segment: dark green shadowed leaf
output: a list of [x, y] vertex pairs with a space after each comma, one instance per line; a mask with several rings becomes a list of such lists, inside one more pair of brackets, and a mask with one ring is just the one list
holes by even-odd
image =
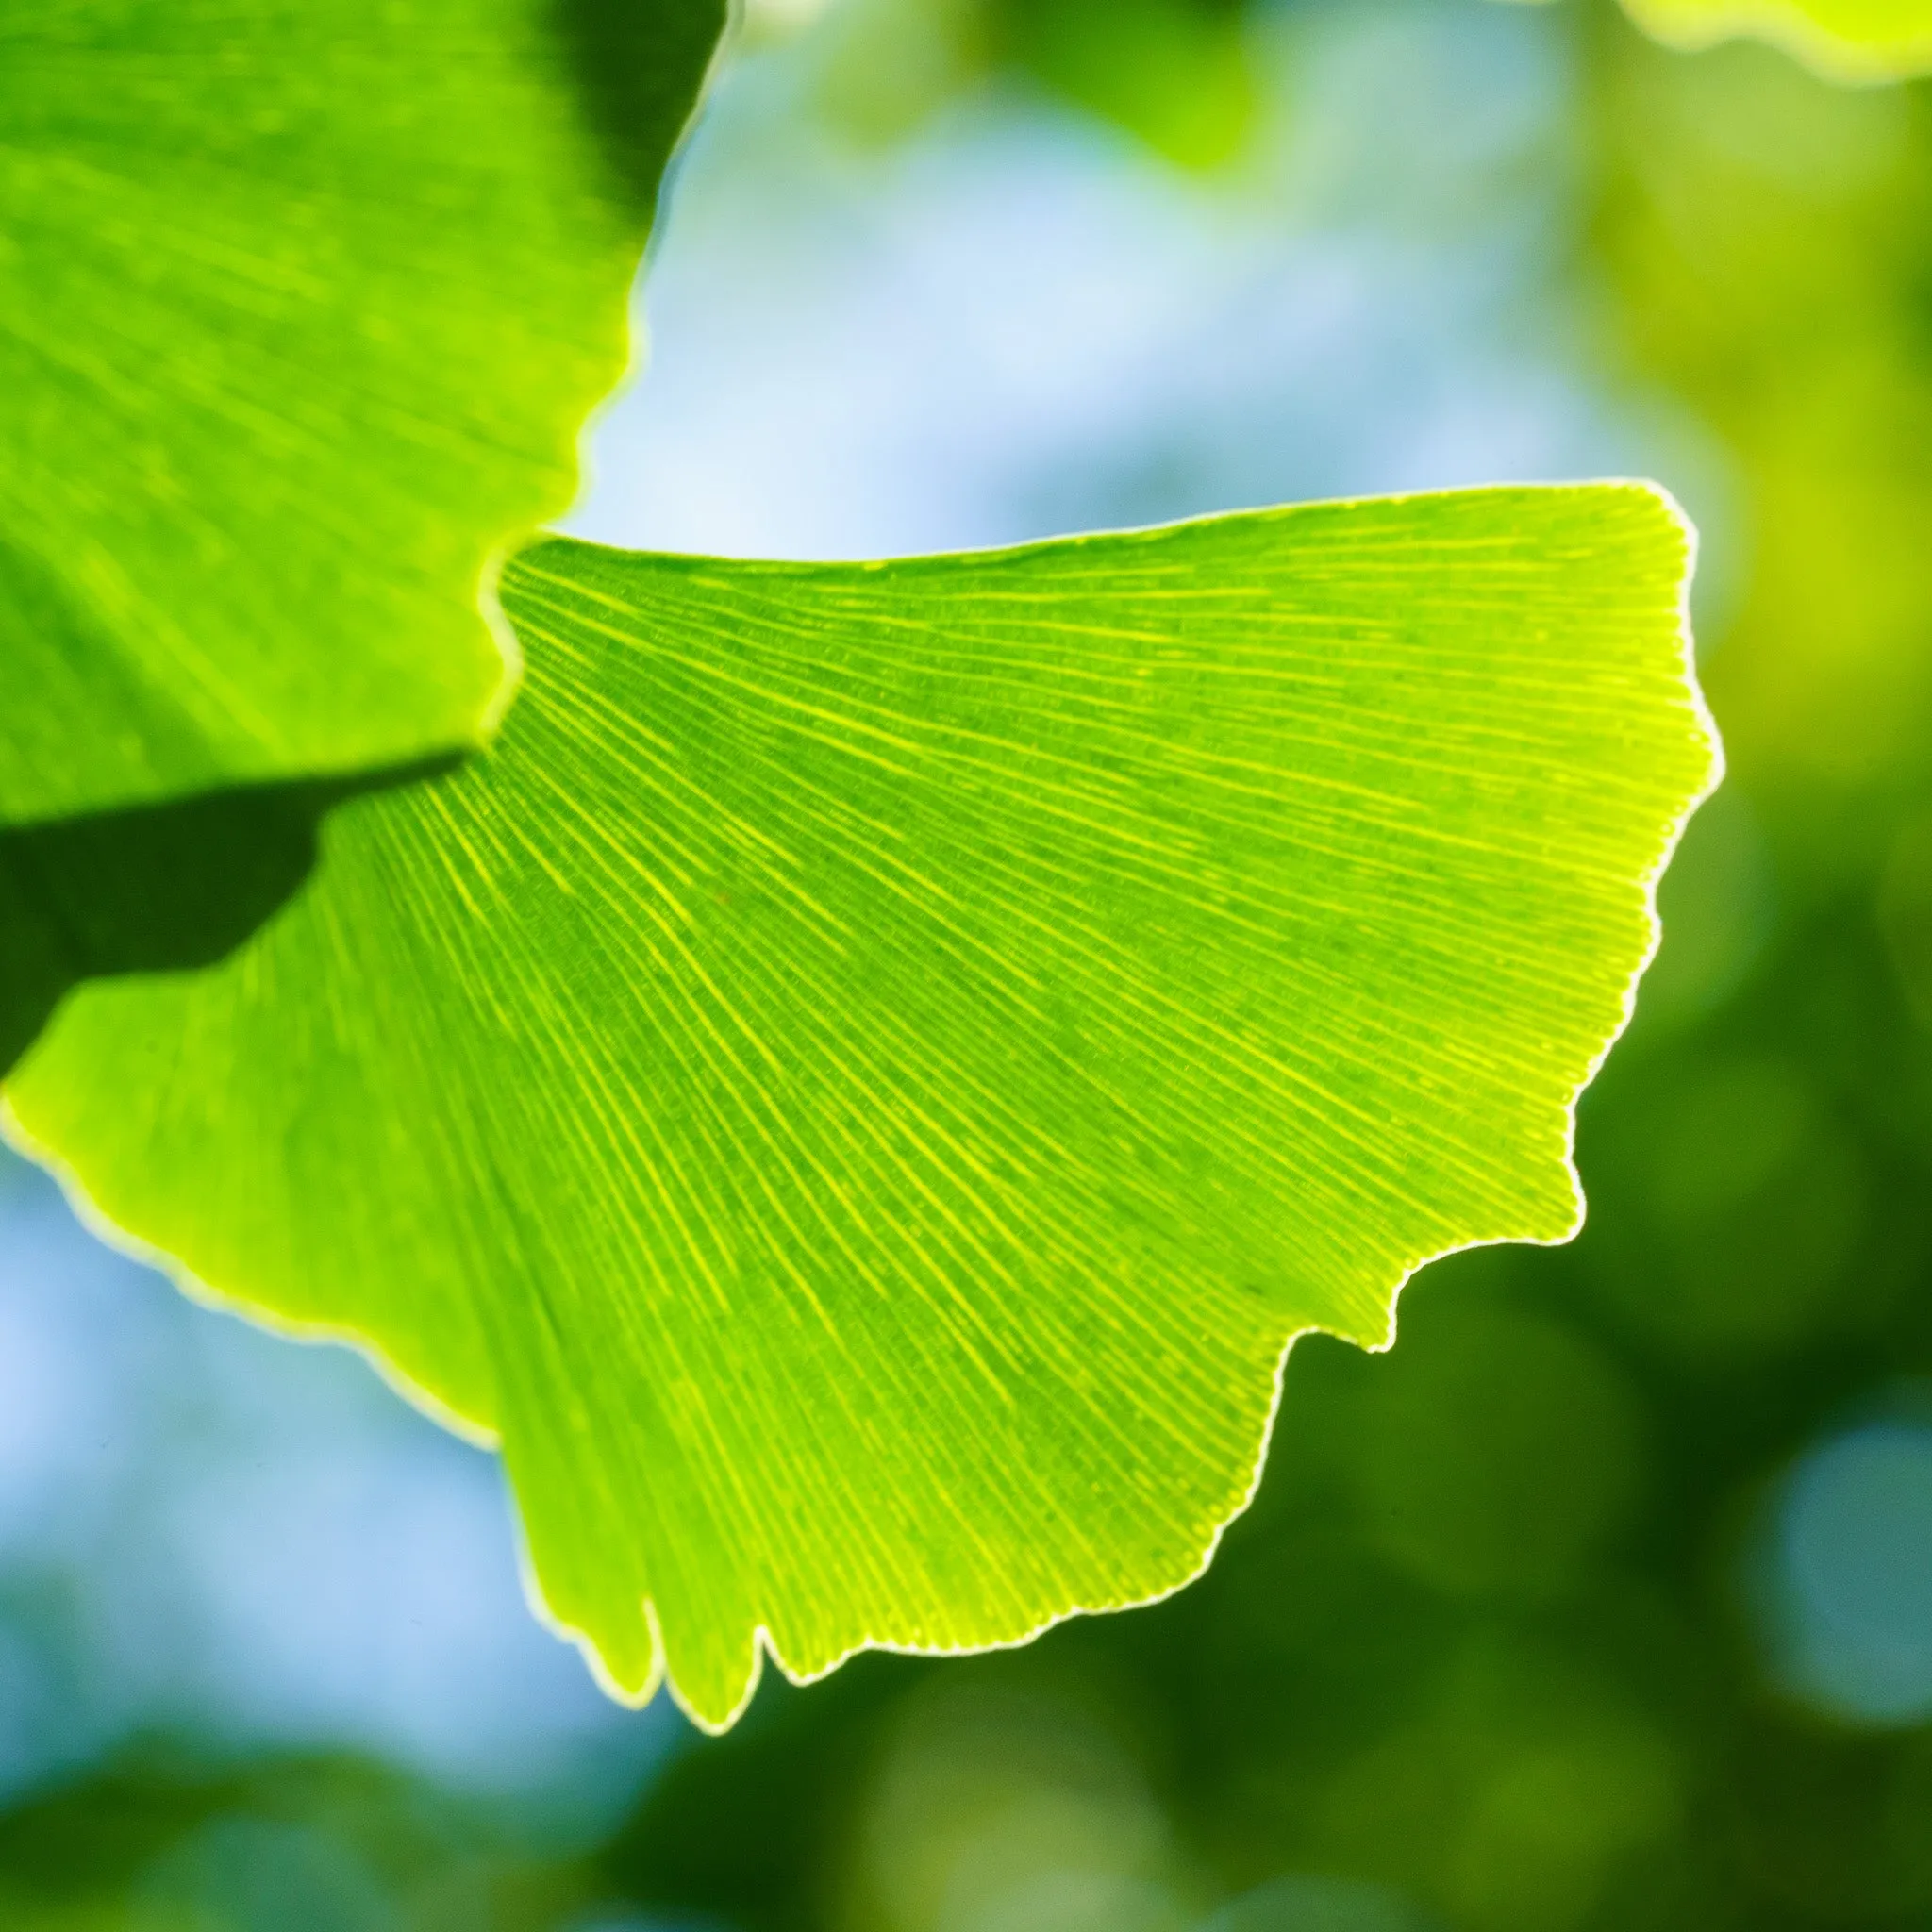
[[483, 612], [496, 557], [571, 500], [582, 418], [625, 367], [627, 296], [664, 160], [691, 108], [723, 15], [722, 0], [266, 0], [241, 8], [216, 0], [67, 0], [8, 9], [0, 25], [0, 823], [46, 820], [231, 785], [397, 763], [475, 741], [508, 689], [505, 658]]
[[1685, 525], [1645, 487], [1602, 485], [1316, 506], [980, 556], [811, 567], [629, 555], [553, 540], [516, 560], [504, 589], [529, 666], [523, 696], [491, 752], [440, 781], [350, 805], [330, 820], [317, 878], [260, 937], [211, 973], [83, 988], [24, 1064], [10, 1093], [16, 1131], [120, 1227], [211, 1292], [282, 1324], [360, 1338], [440, 1408], [503, 1441], [544, 1600], [632, 1696], [662, 1669], [701, 1721], [727, 1722], [755, 1681], [759, 1634], [789, 1673], [815, 1674], [865, 1643], [947, 1649], [1014, 1641], [1064, 1612], [1145, 1601], [1193, 1575], [1255, 1479], [1287, 1341], [1313, 1326], [1380, 1344], [1396, 1287], [1422, 1259], [1474, 1241], [1563, 1239], [1579, 1213], [1569, 1157], [1573, 1098], [1622, 1022], [1654, 931], [1648, 889], [1715, 756], [1684, 661]]
[[353, 777], [242, 788], [173, 802], [0, 829], [0, 1079], [17, 1062], [64, 995], [83, 979], [189, 971], [215, 964], [239, 946], [298, 890], [315, 862], [322, 817], [347, 799], [445, 772], [457, 761], [446, 758]]

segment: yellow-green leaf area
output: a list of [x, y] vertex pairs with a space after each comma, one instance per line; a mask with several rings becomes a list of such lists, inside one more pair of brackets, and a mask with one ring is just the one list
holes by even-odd
[[1252, 1489], [1290, 1339], [1315, 1327], [1381, 1345], [1397, 1287], [1423, 1259], [1476, 1241], [1564, 1239], [1580, 1212], [1570, 1158], [1573, 1099], [1619, 1027], [1654, 938], [1650, 886], [1716, 755], [1685, 660], [1686, 526], [1656, 491], [1621, 486], [1506, 490], [1300, 508], [994, 553], [862, 565], [784, 565], [622, 554], [557, 539], [515, 561], [504, 595], [527, 658], [525, 689], [491, 750], [447, 776], [341, 808], [313, 881], [253, 942], [211, 972], [92, 983], [71, 997], [12, 1085], [13, 1129], [120, 1227], [215, 1295], [282, 1324], [360, 1339], [427, 1400], [503, 1444], [543, 1601], [631, 1697], [667, 1673], [688, 1710], [721, 1725], [749, 1696], [762, 1649], [802, 1677], [867, 1644], [949, 1650], [1016, 1641], [1061, 1614], [1146, 1601], [1195, 1574]]
[[1738, 35], [1753, 35], [1775, 43], [1830, 78], [1861, 83], [1932, 72], [1932, 0], [1624, 0], [1627, 10], [1645, 30], [1668, 43], [1688, 49], [1701, 48]]
[[571, 501], [581, 421], [626, 366], [626, 301], [664, 160], [691, 108], [723, 14], [722, 0], [50, 0], [0, 20], [0, 824], [174, 798], [222, 784], [354, 770], [475, 741], [508, 692], [508, 631], [486, 617], [499, 554]]

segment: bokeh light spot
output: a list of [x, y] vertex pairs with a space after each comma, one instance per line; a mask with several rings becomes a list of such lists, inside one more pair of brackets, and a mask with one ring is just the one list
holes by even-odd
[[860, 1917], [892, 1932], [1179, 1932], [1191, 1920], [1170, 1884], [1171, 1828], [1127, 1746], [1077, 1703], [1046, 1688], [981, 1677], [939, 1683], [933, 1695], [911, 1699], [885, 1749], [862, 1827], [858, 1893], [868, 1908]]
[[1932, 1425], [1914, 1421], [1880, 1421], [1830, 1439], [1805, 1456], [1788, 1480], [1775, 1516], [1766, 1609], [1777, 1674], [1790, 1690], [1816, 1707], [1849, 1722], [1875, 1726], [1912, 1725], [1932, 1717]]

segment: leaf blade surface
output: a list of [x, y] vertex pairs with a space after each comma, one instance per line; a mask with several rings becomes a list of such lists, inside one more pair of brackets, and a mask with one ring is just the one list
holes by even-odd
[[443, 1410], [502, 1440], [543, 1599], [629, 1695], [667, 1669], [688, 1709], [723, 1724], [750, 1694], [761, 1641], [799, 1676], [868, 1643], [947, 1650], [1014, 1641], [1068, 1611], [1146, 1601], [1193, 1575], [1251, 1490], [1290, 1339], [1315, 1326], [1380, 1345], [1399, 1283], [1425, 1257], [1481, 1240], [1561, 1240], [1575, 1224], [1571, 1102], [1620, 1024], [1655, 934], [1648, 888], [1715, 758], [1683, 656], [1684, 525], [1654, 491], [1610, 485], [1307, 507], [980, 556], [809, 567], [629, 556], [555, 539], [516, 561], [505, 589], [529, 663], [525, 691], [491, 751], [448, 777], [341, 808], [311, 885], [235, 959], [197, 975], [90, 985], [70, 1000], [10, 1089], [17, 1129], [108, 1218], [217, 1294], [282, 1323], [358, 1338]]
[[581, 420], [625, 370], [627, 295], [665, 158], [690, 110], [723, 15], [720, 0], [331, 0], [331, 5], [72, 0], [58, 8], [12, 8], [0, 32], [0, 650], [9, 700], [0, 718], [0, 824], [175, 799], [215, 787], [393, 765], [474, 741], [508, 694], [507, 629], [484, 614], [501, 552], [569, 505]]

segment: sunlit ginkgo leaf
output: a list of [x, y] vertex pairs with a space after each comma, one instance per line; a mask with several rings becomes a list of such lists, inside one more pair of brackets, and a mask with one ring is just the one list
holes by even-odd
[[723, 17], [723, 0], [65, 0], [0, 18], [0, 824], [167, 800], [221, 785], [354, 771], [475, 742], [509, 691], [504, 631], [486, 618], [497, 558], [571, 501], [581, 423], [627, 362], [627, 300], [666, 157], [691, 107]]
[[165, 1257], [195, 1289], [283, 1326], [358, 1339], [439, 1412], [503, 1444], [543, 1602], [633, 1698], [667, 1673], [688, 1710], [722, 1725], [749, 1696], [761, 1649], [804, 1676], [867, 1644], [953, 1650], [1016, 1641], [1062, 1614], [1152, 1599], [1195, 1574], [1253, 1487], [1290, 1339], [1312, 1327], [1382, 1344], [1397, 1287], [1425, 1258], [1475, 1241], [1564, 1239], [1581, 1211], [1570, 1158], [1574, 1099], [1623, 1022], [1655, 935], [1651, 886], [1716, 757], [1685, 656], [1686, 525], [1654, 490], [1606, 484], [1314, 506], [991, 553], [864, 565], [784, 565], [624, 554], [555, 539], [514, 562], [504, 593], [528, 661], [525, 690], [491, 749], [444, 777], [351, 802], [328, 819], [314, 879], [250, 944], [210, 971], [92, 982], [70, 997], [11, 1085], [12, 1129], [122, 1234]]

